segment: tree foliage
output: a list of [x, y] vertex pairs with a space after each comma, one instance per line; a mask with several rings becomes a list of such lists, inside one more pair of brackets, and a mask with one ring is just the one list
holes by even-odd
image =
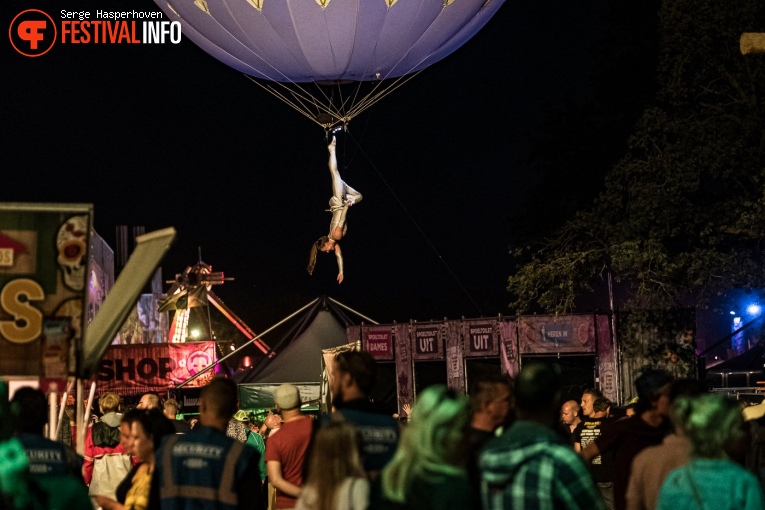
[[508, 289], [514, 298], [509, 307], [518, 314], [537, 306], [548, 312], [563, 313], [575, 309], [577, 297], [592, 290], [593, 284], [610, 270], [617, 281], [624, 282], [631, 290], [628, 306], [636, 308], [666, 308], [680, 303], [700, 305], [712, 294], [729, 288], [765, 286], [765, 259], [762, 252], [765, 239], [765, 109], [765, 55], [741, 56], [738, 45], [740, 33], [765, 31], [765, 4], [759, 0], [666, 0], [660, 8], [658, 65], [656, 75], [659, 86], [655, 101], [643, 113], [629, 139], [624, 157], [608, 172], [603, 189], [592, 206], [578, 212], [555, 233], [526, 246], [510, 249], [521, 262], [516, 272], [508, 278]]

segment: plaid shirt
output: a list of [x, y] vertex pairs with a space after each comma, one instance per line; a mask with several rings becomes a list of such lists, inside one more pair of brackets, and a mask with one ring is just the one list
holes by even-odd
[[501, 436], [490, 441], [480, 455], [479, 466], [481, 473], [481, 492], [484, 510], [551, 510], [567, 509], [604, 510], [604, 503], [583, 461], [565, 441], [549, 428], [532, 422], [518, 421]]

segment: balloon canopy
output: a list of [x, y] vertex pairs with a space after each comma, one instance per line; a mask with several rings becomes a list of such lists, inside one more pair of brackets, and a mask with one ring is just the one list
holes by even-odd
[[[180, 21], [184, 35], [209, 54], [225, 64], [253, 78], [256, 82], [324, 127], [346, 122], [385, 95], [404, 78], [444, 58], [460, 47], [484, 26], [503, 4], [505, 0], [154, 0], [171, 21]], [[357, 90], [345, 93], [331, 88], [350, 83], [355, 84]], [[367, 92], [359, 93], [361, 83], [371, 84]]]

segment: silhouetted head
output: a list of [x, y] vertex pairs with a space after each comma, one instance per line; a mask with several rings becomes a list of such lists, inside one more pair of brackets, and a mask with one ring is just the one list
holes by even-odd
[[672, 405], [672, 419], [682, 430], [684, 435], [691, 440], [693, 456], [707, 458], [728, 458], [727, 450], [744, 435], [743, 422], [743, 417], [739, 403], [722, 395], [709, 393], [695, 396], [687, 395], [678, 397]]
[[561, 377], [560, 368], [556, 365], [540, 361], [533, 361], [525, 363], [515, 381], [516, 387], [516, 404], [520, 419], [529, 419], [551, 425], [555, 424], [559, 417], [561, 394]]
[[[228, 421], [234, 414], [237, 410], [238, 406], [237, 395], [237, 387], [235, 383], [229, 379], [217, 377], [200, 390], [200, 406], [204, 408], [211, 416], [216, 418], [221, 421]], [[207, 423], [202, 424], [207, 426]]]
[[148, 392], [143, 394], [136, 408], [145, 410], [153, 408], [161, 408], [161, 398], [158, 393], [154, 392]]
[[46, 423], [48, 419], [48, 408], [46, 396], [41, 390], [27, 386], [16, 389], [11, 404], [11, 412], [15, 431], [18, 433], [26, 433], [38, 435], [42, 435]]
[[639, 376], [635, 381], [635, 385], [638, 396], [638, 401], [635, 407], [635, 412], [639, 415], [657, 405], [657, 403], [662, 396], [666, 396], [668, 405], [670, 385], [674, 378], [666, 371], [659, 369], [648, 369]]

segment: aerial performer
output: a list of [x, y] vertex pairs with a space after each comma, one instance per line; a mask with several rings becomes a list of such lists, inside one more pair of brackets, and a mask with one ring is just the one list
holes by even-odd
[[345, 235], [347, 230], [347, 223], [346, 216], [349, 208], [363, 199], [362, 194], [349, 186], [343, 181], [338, 170], [336, 154], [336, 139], [334, 135], [328, 147], [329, 153], [329, 160], [328, 164], [331, 176], [333, 195], [329, 201], [330, 209], [327, 210], [333, 214], [330, 224], [329, 234], [321, 237], [312, 245], [307, 270], [309, 274], [313, 274], [317, 256], [317, 250], [327, 253], [334, 251], [338, 267], [337, 283], [341, 284], [344, 278], [343, 269], [343, 261], [341, 249], [338, 243]]

